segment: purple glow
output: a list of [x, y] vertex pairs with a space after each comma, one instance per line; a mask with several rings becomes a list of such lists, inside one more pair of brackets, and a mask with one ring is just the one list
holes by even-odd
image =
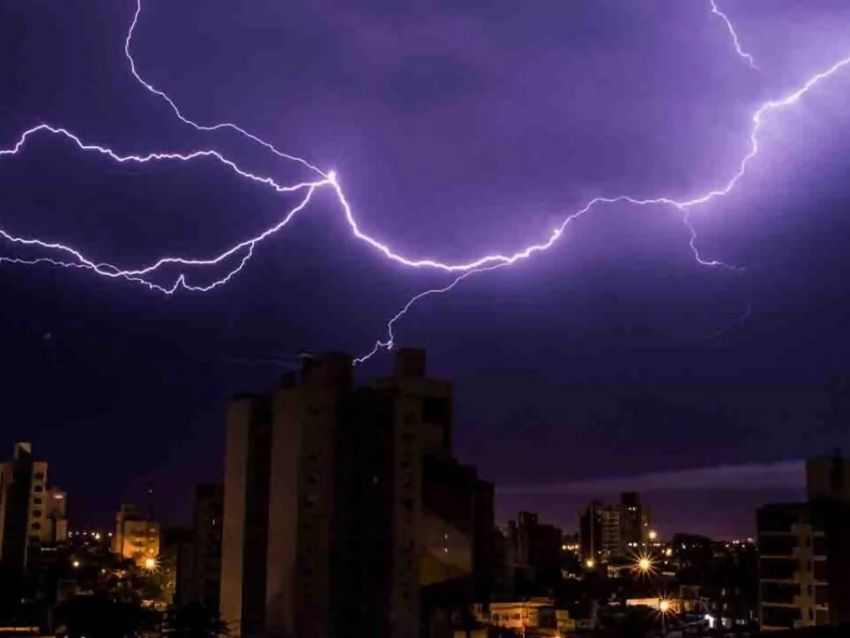
[[[29, 265], [42, 264], [90, 270], [101, 276], [124, 279], [170, 295], [181, 289], [196, 292], [207, 292], [226, 283], [244, 268], [253, 255], [256, 245], [281, 230], [310, 203], [312, 196], [318, 188], [331, 187], [353, 236], [389, 260], [410, 268], [427, 269], [458, 274], [448, 285], [426, 290], [412, 297], [386, 325], [386, 338], [375, 342], [371, 350], [355, 361], [363, 362], [381, 350], [390, 350], [394, 345], [394, 325], [422, 298], [449, 292], [469, 276], [512, 265], [548, 250], [555, 245], [570, 225], [598, 205], [625, 203], [637, 206], [671, 206], [681, 213], [682, 220], [689, 232], [689, 245], [696, 263], [710, 267], [732, 267], [720, 261], [702, 258], [697, 246], [697, 233], [689, 218], [691, 208], [728, 195], [745, 175], [749, 164], [760, 152], [758, 136], [766, 114], [795, 104], [821, 81], [827, 79], [850, 64], [850, 56], [813, 75], [797, 89], [781, 98], [764, 102], [752, 114], [748, 149], [737, 163], [737, 167], [727, 181], [685, 199], [677, 199], [666, 195], [644, 198], [623, 195], [594, 197], [581, 207], [570, 213], [542, 240], [508, 254], [493, 253], [457, 263], [445, 262], [435, 258], [405, 256], [395, 251], [388, 242], [377, 239], [360, 228], [352, 208], [334, 171], [323, 171], [305, 159], [282, 152], [269, 142], [230, 122], [202, 125], [184, 116], [174, 101], [165, 93], [143, 79], [137, 70], [131, 51], [132, 38], [142, 10], [141, 0], [137, 0], [136, 10], [125, 40], [124, 51], [134, 78], [148, 91], [166, 101], [180, 121], [202, 132], [230, 130], [262, 146], [278, 157], [298, 163], [316, 173], [320, 177], [317, 181], [283, 185], [271, 177], [244, 170], [234, 161], [216, 150], [198, 150], [187, 153], [153, 152], [146, 155], [123, 155], [107, 147], [87, 143], [67, 129], [41, 124], [25, 131], [12, 148], [0, 149], [0, 156], [15, 156], [21, 152], [29, 139], [36, 133], [47, 133], [68, 139], [84, 152], [97, 153], [119, 163], [147, 163], [157, 161], [174, 161], [187, 162], [204, 158], [216, 161], [241, 178], [271, 188], [278, 193], [305, 191], [304, 197], [275, 224], [252, 237], [240, 241], [215, 256], [201, 259], [167, 255], [146, 266], [135, 269], [124, 269], [112, 264], [95, 262], [70, 245], [14, 235], [0, 228], [2, 238], [17, 245], [37, 248], [66, 258], [41, 256], [30, 259], [0, 256], [0, 262]], [[222, 276], [205, 285], [189, 284], [186, 272], [180, 272], [169, 285], [158, 283], [150, 277], [166, 266], [205, 267], [219, 265], [233, 257], [236, 263]], [[729, 18], [710, 0], [711, 12], [724, 21], [737, 54], [755, 68], [753, 57], [742, 49], [736, 32]]]

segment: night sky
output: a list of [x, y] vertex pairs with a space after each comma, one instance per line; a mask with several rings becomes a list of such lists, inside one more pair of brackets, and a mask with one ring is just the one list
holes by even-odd
[[[703, 0], [603, 0], [494, 3], [373, 1], [353, 3], [256, 1], [249, 3], [146, 0], [131, 49], [140, 72], [198, 122], [232, 121], [337, 175], [363, 229], [405, 255], [463, 262], [492, 252], [512, 252], [543, 239], [569, 214], [597, 195], [689, 198], [726, 183], [746, 153], [753, 112], [766, 100], [782, 97], [850, 53], [850, 4], [843, 0], [719, 1], [759, 70], [737, 55], [725, 24]], [[680, 211], [668, 206], [601, 205], [577, 221], [551, 250], [508, 268], [472, 276], [448, 294], [426, 298], [395, 328], [399, 344], [427, 347], [431, 373], [456, 380], [456, 447], [459, 456], [497, 484], [499, 521], [526, 507], [572, 531], [580, 504], [634, 486], [655, 510], [661, 532], [692, 531], [727, 537], [752, 534], [757, 503], [801, 497], [803, 458], [850, 444], [850, 257], [850, 66], [819, 84], [796, 105], [765, 115], [759, 155], [730, 195], [691, 210], [701, 256], [742, 267], [740, 271], [697, 264]], [[208, 293], [164, 295], [78, 269], [0, 264], [1, 447], [29, 439], [70, 498], [72, 526], [109, 523], [122, 498], [137, 498], [153, 482], [158, 512], [169, 522], [188, 521], [192, 484], [221, 477], [225, 401], [235, 391], [269, 389], [302, 351], [342, 350], [360, 355], [385, 336], [384, 325], [416, 292], [450, 283], [450, 275], [393, 264], [351, 234], [332, 191], [325, 191], [283, 232], [262, 243], [238, 277]], [[84, 152], [57, 136], [36, 135], [16, 157], [0, 157], [0, 227], [12, 234], [72, 244], [93, 258], [130, 268], [170, 254], [209, 256], [275, 223], [296, 200], [239, 178], [211, 160], [124, 165]], [[123, 154], [216, 149], [246, 168], [292, 184], [305, 178], [305, 170], [228, 131], [200, 133], [181, 123], [165, 103], [132, 77], [122, 48], [136, 3], [116, 0], [0, 1], [0, 148], [12, 148], [25, 129], [47, 122]], [[381, 353], [357, 371], [362, 382], [389, 370], [391, 357]], [[20, 248], [0, 242], [0, 255], [20, 256]], [[199, 284], [223, 273], [193, 270]]]

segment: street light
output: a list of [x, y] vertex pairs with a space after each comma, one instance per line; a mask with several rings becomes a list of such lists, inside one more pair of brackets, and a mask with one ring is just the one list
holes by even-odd
[[662, 631], [662, 636], [666, 636], [666, 619], [667, 615], [673, 613], [673, 607], [671, 601], [665, 598], [659, 599], [658, 607], [658, 611], [661, 617]]
[[653, 574], [656, 570], [655, 562], [650, 554], [637, 554], [633, 556], [634, 562], [632, 566], [632, 571], [639, 577], [647, 577]]

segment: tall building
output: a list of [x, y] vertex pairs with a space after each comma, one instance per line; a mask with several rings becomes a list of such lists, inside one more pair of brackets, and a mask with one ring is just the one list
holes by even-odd
[[[330, 611], [332, 602], [331, 544], [338, 466], [347, 451], [337, 448], [343, 400], [352, 392], [352, 361], [345, 355], [331, 354], [321, 357], [305, 357], [300, 384], [291, 379], [272, 398], [271, 453], [270, 474], [273, 487], [268, 504], [268, 532], [267, 585], [265, 604], [268, 635], [308, 637], [332, 635]], [[229, 517], [226, 503], [225, 515]]]
[[162, 589], [160, 604], [166, 606], [182, 606], [192, 602], [192, 595], [194, 556], [193, 530], [189, 528], [172, 527], [162, 529], [159, 555], [156, 568], [159, 573]]
[[641, 503], [638, 492], [626, 492], [621, 495], [620, 512], [621, 543], [626, 554], [637, 553], [647, 548], [650, 523], [649, 509]]
[[67, 523], [65, 515], [66, 494], [54, 488], [48, 488], [47, 478], [48, 462], [33, 459], [31, 443], [20, 442], [15, 444], [12, 460], [0, 464], [0, 563], [7, 574], [22, 574], [26, 568], [28, 551], [33, 546], [64, 541], [67, 535]]
[[[257, 636], [417, 638], [428, 605], [440, 603], [447, 591], [464, 593], [471, 603], [476, 585], [474, 575], [487, 559], [487, 543], [482, 531], [492, 527], [492, 485], [479, 480], [474, 470], [457, 463], [451, 456], [451, 383], [426, 376], [424, 351], [402, 350], [397, 354], [395, 375], [364, 388], [354, 388], [351, 358], [337, 354], [305, 358], [299, 380], [289, 375], [272, 395], [236, 400], [230, 407], [226, 460], [221, 598], [221, 618], [231, 622], [236, 635]], [[249, 525], [257, 526], [254, 548], [244, 541]], [[263, 446], [251, 441], [265, 436]]]
[[806, 466], [808, 502], [799, 503], [768, 504], [757, 511], [759, 563], [759, 612], [762, 629], [766, 631], [850, 622], [850, 473], [848, 460], [835, 456], [808, 460]]
[[202, 603], [206, 609], [215, 612], [219, 611], [219, 601], [221, 577], [221, 565], [223, 510], [223, 483], [197, 485], [195, 493], [195, 500], [193, 534], [193, 561], [190, 595], [190, 600]]
[[155, 565], [160, 552], [160, 525], [152, 519], [151, 513], [143, 514], [133, 504], [123, 504], [116, 516], [116, 526], [112, 542], [113, 552], [126, 559], [133, 560], [138, 566], [149, 568]]
[[[260, 636], [265, 626], [266, 577], [270, 475], [271, 421], [271, 397], [252, 395], [242, 395], [232, 400], [228, 408], [226, 440], [220, 600], [220, 613], [234, 636]], [[275, 485], [276, 490], [286, 489], [281, 485]]]
[[622, 555], [621, 512], [619, 506], [605, 505], [595, 500], [580, 513], [579, 527], [580, 529], [582, 557], [588, 567], [607, 562]]
[[640, 503], [639, 493], [627, 492], [621, 495], [621, 502], [617, 505], [605, 505], [597, 501], [592, 502], [580, 514], [579, 524], [580, 528], [582, 555], [584, 560], [605, 563], [615, 559], [623, 559], [639, 553], [647, 548], [649, 540], [650, 516], [648, 507]]
[[509, 580], [514, 583], [519, 591], [511, 592], [517, 594], [537, 593], [534, 588], [550, 589], [552, 584], [560, 578], [562, 534], [560, 529], [552, 525], [540, 523], [537, 514], [528, 512], [519, 512], [517, 521], [509, 521], [505, 531], [508, 558]]

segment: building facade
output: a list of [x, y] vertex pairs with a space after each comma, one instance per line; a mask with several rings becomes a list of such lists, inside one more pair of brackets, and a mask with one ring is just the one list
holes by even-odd
[[191, 601], [198, 602], [211, 612], [218, 612], [221, 580], [222, 535], [224, 486], [220, 483], [197, 485], [195, 493], [194, 522], [193, 529], [193, 560], [190, 593]]
[[228, 407], [226, 441], [220, 596], [220, 614], [234, 636], [260, 636], [265, 629], [265, 613], [269, 498], [270, 483], [271, 401], [269, 397], [243, 394], [231, 401]]
[[620, 530], [622, 549], [627, 555], [641, 553], [647, 549], [649, 540], [650, 522], [649, 509], [641, 503], [638, 492], [626, 492], [621, 495], [620, 512]]
[[[351, 358], [337, 354], [305, 358], [299, 379], [288, 375], [276, 391], [265, 397], [265, 417], [253, 419], [268, 431], [262, 459], [245, 452], [252, 408], [231, 405], [225, 483], [221, 614], [242, 636], [359, 637], [418, 638], [430, 604], [438, 604], [448, 590], [464, 592], [471, 603], [476, 585], [474, 575], [487, 556], [482, 530], [492, 528], [492, 486], [479, 480], [473, 469], [458, 464], [451, 456], [451, 383], [426, 376], [424, 351], [402, 350], [397, 354], [395, 375], [364, 388], [354, 388]], [[265, 539], [263, 552], [251, 553], [244, 539], [251, 514], [266, 511], [264, 532], [255, 536], [256, 544]], [[248, 625], [245, 592], [261, 592], [262, 620]], [[270, 486], [246, 490], [250, 472]], [[244, 505], [247, 492], [256, 501], [251, 509]], [[258, 464], [268, 464], [265, 472], [250, 469]]]
[[759, 614], [763, 631], [817, 626], [850, 622], [850, 484], [847, 460], [835, 456], [807, 461], [807, 502], [764, 505], [757, 512], [759, 562]]
[[152, 519], [151, 514], [143, 515], [133, 504], [123, 504], [116, 516], [116, 525], [112, 543], [113, 552], [126, 559], [133, 560], [139, 567], [150, 568], [155, 565], [160, 552], [160, 525]]
[[622, 552], [622, 541], [620, 521], [620, 507], [607, 505], [595, 501], [588, 505], [580, 514], [580, 521], [581, 551], [586, 567], [591, 568], [620, 556]]
[[506, 566], [509, 571], [508, 580], [512, 584], [510, 594], [533, 594], [538, 590], [547, 590], [560, 579], [562, 552], [562, 531], [555, 526], [539, 522], [537, 514], [529, 512], [519, 512], [516, 521], [509, 521], [505, 530], [506, 558]]
[[579, 522], [582, 557], [588, 567], [634, 556], [646, 551], [649, 545], [650, 517], [649, 509], [641, 503], [638, 493], [634, 492], [622, 493], [619, 505], [607, 505], [595, 500], [579, 513]]
[[23, 574], [26, 568], [28, 553], [35, 546], [46, 545], [64, 541], [67, 537], [66, 501], [68, 495], [57, 489], [48, 487], [48, 462], [33, 459], [31, 443], [20, 442], [15, 444], [12, 459], [0, 464], [0, 563], [8, 577]]

